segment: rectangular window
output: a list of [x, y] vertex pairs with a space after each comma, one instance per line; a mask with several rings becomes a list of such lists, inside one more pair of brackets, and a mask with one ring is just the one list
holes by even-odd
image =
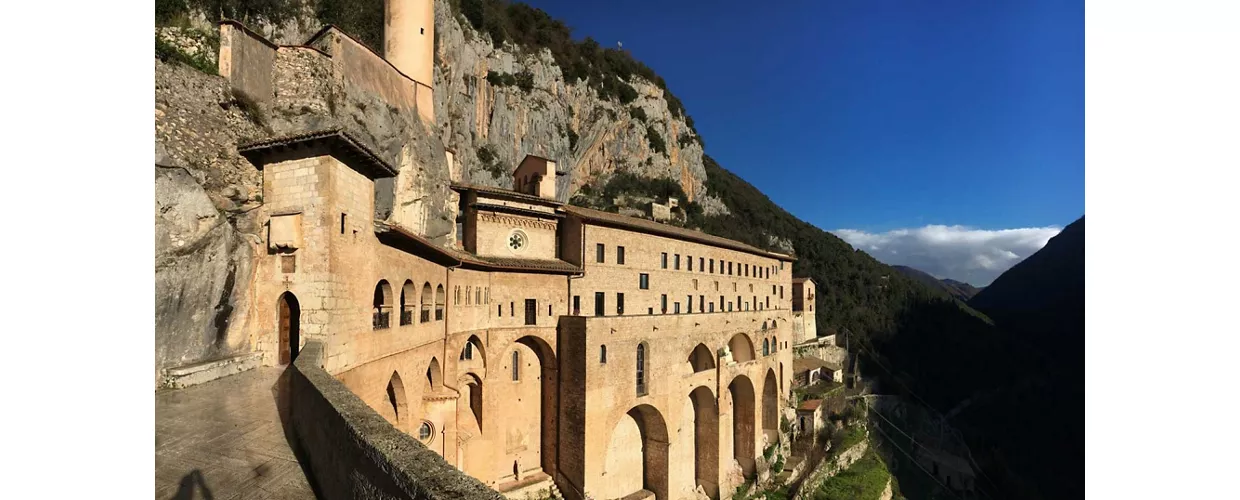
[[709, 304], [709, 312], [711, 312], [711, 313], [715, 312], [715, 305], [713, 302]]
[[783, 299], [784, 297], [784, 289], [783, 285], [780, 285], [779, 288], [779, 293], [780, 299]]
[[514, 302], [510, 302], [510, 316], [515, 316], [515, 304]]
[[661, 313], [666, 314], [667, 312], [667, 295], [662, 293], [661, 298]]
[[639, 288], [644, 290], [649, 288], [649, 275], [646, 273], [641, 273], [639, 276]]
[[596, 245], [596, 262], [601, 263], [605, 263], [605, 245], [600, 243]]
[[345, 231], [346, 225], [346, 215], [345, 213], [341, 213], [340, 222], [340, 232], [342, 235], [345, 234], [346, 230]]
[[728, 275], [733, 275], [733, 262], [728, 262]]
[[552, 316], [553, 314], [552, 305], [550, 304], [548, 304], [548, 316]]
[[617, 264], [621, 265], [625, 265], [625, 246], [617, 246]]
[[687, 263], [688, 271], [693, 271], [693, 260], [692, 256], [687, 256]]
[[537, 299], [525, 299], [525, 325], [536, 325], [537, 303]]
[[691, 314], [692, 312], [693, 314], [693, 299], [692, 295], [688, 295], [690, 296], [687, 296], [687, 312]]
[[497, 315], [498, 317], [502, 317], [502, 304], [498, 305], [497, 306]]
[[713, 274], [715, 271], [715, 262], [713, 258], [709, 260], [709, 272]]
[[595, 292], [595, 316], [604, 316], [605, 300], [605, 292]]
[[573, 315], [575, 316], [580, 315], [580, 296], [576, 294], [573, 298]]
[[674, 257], [674, 270], [680, 270], [680, 264], [681, 260], [679, 254], [675, 254]]
[[616, 293], [616, 311], [617, 315], [624, 315], [624, 293]]
[[678, 301], [673, 304], [674, 306], [674, 313], [676, 314], [680, 314], [681, 312], [681, 305]]
[[705, 270], [705, 259], [701, 257], [699, 257], [698, 261], [699, 265], [698, 266], [699, 272], [704, 272]]
[[663, 269], [667, 269], [668, 265], [668, 255], [665, 251], [661, 255], [661, 268]]
[[719, 305], [720, 311], [724, 311], [725, 309], [725, 300], [724, 296], [720, 295]]
[[699, 301], [698, 299], [699, 308], [701, 312], [705, 312], [706, 304], [704, 299], [704, 295], [699, 295]]

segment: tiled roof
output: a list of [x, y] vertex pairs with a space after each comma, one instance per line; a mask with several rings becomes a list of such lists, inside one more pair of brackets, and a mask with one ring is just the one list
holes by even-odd
[[562, 260], [529, 258], [480, 256], [463, 251], [438, 245], [399, 226], [376, 221], [376, 232], [381, 242], [412, 253], [426, 257], [430, 260], [446, 265], [460, 265], [464, 267], [490, 271], [516, 271], [539, 272], [562, 274], [573, 274], [582, 272], [580, 268]]
[[793, 362], [793, 370], [794, 374], [798, 374], [808, 370], [820, 368], [825, 368], [835, 371], [842, 369], [837, 365], [812, 356], [804, 356], [806, 357], [795, 358]]
[[801, 403], [797, 410], [806, 411], [815, 411], [819, 408], [823, 401], [819, 399], [814, 399], [812, 400], [807, 400]]
[[383, 178], [396, 176], [397, 171], [368, 147], [349, 133], [339, 128], [332, 128], [312, 132], [250, 142], [238, 146], [239, 153], [261, 170], [268, 159], [273, 155], [312, 145], [327, 145], [331, 154], [351, 167], [372, 178]]
[[460, 191], [472, 190], [480, 193], [522, 201], [552, 206], [561, 206], [564, 204], [559, 201], [496, 187], [461, 183], [453, 183], [450, 188]]
[[764, 250], [736, 241], [712, 235], [703, 232], [678, 227], [649, 220], [638, 218], [571, 205], [567, 205], [563, 208], [569, 213], [580, 216], [587, 221], [629, 229], [651, 234], [692, 241], [787, 261], [796, 260], [792, 256]]

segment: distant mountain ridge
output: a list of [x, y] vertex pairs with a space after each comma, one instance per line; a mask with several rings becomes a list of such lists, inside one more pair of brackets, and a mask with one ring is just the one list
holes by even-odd
[[894, 268], [909, 277], [928, 286], [941, 289], [957, 299], [966, 302], [985, 287], [976, 287], [967, 283], [947, 278], [943, 279], [939, 279], [925, 272], [911, 267], [899, 265], [893, 265]]

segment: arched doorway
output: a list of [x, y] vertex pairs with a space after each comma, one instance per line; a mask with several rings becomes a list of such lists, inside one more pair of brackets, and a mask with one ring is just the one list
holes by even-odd
[[719, 449], [718, 415], [717, 400], [711, 390], [704, 386], [699, 386], [689, 394], [694, 414], [694, 462], [695, 484], [701, 487], [710, 498], [718, 498], [718, 483], [719, 475], [718, 471]]
[[669, 500], [668, 473], [668, 458], [669, 444], [667, 428], [661, 413], [652, 406], [643, 404], [633, 408], [623, 415], [613, 428], [604, 466], [604, 491], [593, 493], [602, 498], [622, 498], [642, 490], [653, 492], [656, 500]]
[[746, 334], [735, 334], [728, 342], [729, 348], [732, 354], [733, 361], [737, 363], [742, 363], [756, 359], [753, 343]]
[[406, 423], [410, 417], [408, 410], [405, 391], [401, 378], [397, 372], [393, 372], [386, 389], [386, 393], [389, 406], [385, 410], [385, 415], [396, 428], [405, 432]]
[[776, 375], [773, 369], [769, 369], [764, 381], [762, 403], [762, 427], [766, 445], [778, 441], [778, 395]]
[[755, 393], [751, 382], [745, 375], [738, 375], [728, 387], [732, 401], [732, 440], [733, 444], [732, 457], [741, 467], [745, 477], [752, 477], [755, 470], [754, 458], [756, 454], [755, 437]]
[[[540, 337], [532, 336], [517, 338], [516, 343], [529, 349], [525, 355], [515, 356], [523, 365], [517, 385], [521, 385], [537, 383], [540, 401], [538, 410], [539, 454], [538, 462], [546, 474], [555, 478], [556, 470], [555, 466], [558, 446], [557, 436], [558, 408], [558, 364], [555, 353], [550, 344]], [[537, 382], [531, 376], [537, 373]], [[533, 357], [528, 356], [529, 351], [533, 352]], [[537, 366], [533, 366], [536, 359]]]
[[691, 353], [688, 360], [694, 373], [712, 370], [715, 369], [715, 357], [710, 349], [703, 344], [698, 344]]
[[287, 365], [296, 359], [299, 349], [299, 333], [300, 311], [299, 302], [291, 292], [285, 292], [278, 298], [278, 306], [279, 364]]

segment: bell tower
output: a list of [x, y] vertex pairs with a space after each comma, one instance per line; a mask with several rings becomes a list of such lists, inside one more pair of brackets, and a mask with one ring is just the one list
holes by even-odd
[[400, 71], [415, 81], [417, 85], [417, 102], [420, 114], [424, 120], [434, 123], [433, 95], [434, 27], [435, 29], [434, 0], [385, 0], [384, 33], [384, 57]]

